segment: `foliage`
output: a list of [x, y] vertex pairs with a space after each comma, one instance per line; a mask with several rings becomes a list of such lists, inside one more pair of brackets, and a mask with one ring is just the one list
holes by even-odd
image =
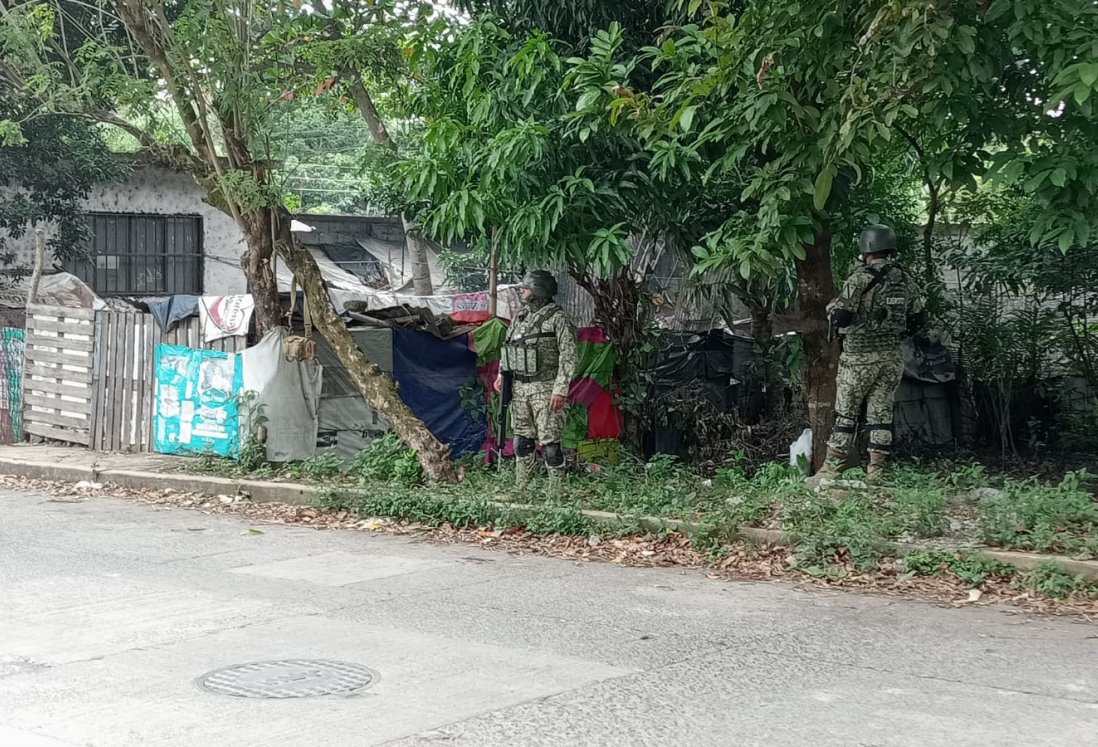
[[237, 462], [241, 470], [245, 472], [254, 472], [267, 465], [267, 455], [265, 435], [269, 419], [266, 413], [266, 405], [258, 402], [258, 393], [251, 390], [242, 392], [239, 398], [239, 406], [244, 414], [242, 419], [245, 433]]
[[1025, 586], [1040, 594], [1060, 599], [1065, 598], [1076, 592], [1082, 592], [1092, 594], [1098, 593], [1093, 585], [1088, 583], [1082, 575], [1073, 576], [1063, 565], [1053, 561], [1044, 561], [1038, 565], [1024, 577]]
[[1044, 485], [1034, 479], [1005, 481], [1001, 493], [983, 502], [980, 508], [980, 524], [985, 540], [991, 544], [1013, 549], [1023, 549], [1050, 552], [1098, 554], [1098, 504], [1080, 484], [1088, 475], [1084, 472], [1070, 472], [1056, 485]]
[[29, 271], [29, 259], [24, 257], [18, 266], [10, 245], [11, 241], [18, 240], [36, 227], [52, 227], [47, 244], [48, 253], [58, 262], [78, 256], [86, 249], [87, 229], [80, 205], [93, 186], [119, 179], [127, 170], [126, 161], [108, 150], [99, 132], [89, 123], [62, 116], [30, 117], [28, 108], [0, 76], [0, 123], [9, 122], [8, 139], [0, 138], [0, 179], [7, 190], [0, 204], [0, 264], [4, 265], [3, 274], [17, 276]]
[[348, 475], [363, 482], [390, 482], [401, 485], [413, 485], [422, 482], [422, 472], [413, 451], [406, 447], [393, 433], [387, 433], [371, 442], [358, 453], [348, 470]]
[[924, 550], [917, 550], [905, 554], [901, 559], [902, 566], [911, 573], [929, 576], [945, 570], [972, 587], [980, 586], [989, 579], [1013, 577], [1017, 572], [1014, 566], [991, 560], [978, 554], [971, 553]]

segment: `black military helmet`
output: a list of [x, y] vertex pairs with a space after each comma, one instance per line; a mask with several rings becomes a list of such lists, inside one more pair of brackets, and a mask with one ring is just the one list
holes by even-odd
[[533, 270], [527, 274], [522, 283], [522, 287], [531, 289], [533, 298], [551, 299], [558, 293], [558, 283], [550, 272], [543, 270]]
[[860, 253], [863, 257], [870, 254], [885, 254], [895, 252], [897, 248], [896, 232], [890, 227], [882, 224], [872, 224], [863, 229], [859, 238], [859, 247]]

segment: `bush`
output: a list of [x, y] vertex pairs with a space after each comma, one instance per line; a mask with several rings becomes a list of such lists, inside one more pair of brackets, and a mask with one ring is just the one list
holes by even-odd
[[413, 485], [422, 482], [422, 471], [414, 451], [407, 447], [394, 433], [388, 433], [373, 440], [363, 449], [356, 456], [347, 472], [348, 476], [355, 478], [362, 482], [393, 482], [403, 485]]
[[1091, 552], [1095, 549], [1093, 539], [1098, 529], [1098, 508], [1091, 495], [1080, 487], [1087, 474], [1081, 471], [1068, 473], [1058, 485], [1044, 485], [1032, 478], [1024, 481], [1005, 481], [1002, 492], [981, 504], [980, 526], [986, 542], [1004, 547], [1039, 551], [1072, 553]]

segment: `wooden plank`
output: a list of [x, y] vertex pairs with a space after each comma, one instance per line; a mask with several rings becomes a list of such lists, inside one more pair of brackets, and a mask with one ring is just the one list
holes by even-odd
[[52, 351], [28, 346], [25, 350], [25, 357], [36, 363], [53, 363], [77, 366], [91, 371], [92, 366], [92, 357], [87, 353], [72, 354], [65, 352]]
[[51, 395], [44, 395], [31, 392], [24, 392], [24, 401], [27, 405], [83, 414], [90, 417], [91, 409], [91, 403], [87, 400], [80, 401], [64, 400]]
[[70, 428], [76, 431], [86, 430], [88, 425], [87, 419], [83, 417], [64, 415], [57, 413], [38, 410], [27, 410], [25, 414], [30, 417], [33, 422], [48, 425], [65, 428]]
[[27, 308], [28, 319], [32, 316], [51, 316], [61, 318], [65, 318], [90, 321], [94, 321], [96, 311], [92, 309], [75, 308], [34, 304], [30, 304]]
[[79, 385], [61, 383], [54, 381], [33, 380], [24, 382], [24, 390], [50, 394], [71, 396], [74, 397], [91, 397], [94, 391], [94, 386], [83, 387]]
[[82, 335], [91, 335], [94, 330], [93, 324], [82, 320], [73, 320], [57, 321], [28, 317], [26, 321], [26, 329], [38, 332], [49, 332]]
[[[50, 425], [59, 425], [71, 428], [86, 428], [91, 424], [86, 410], [81, 410], [79, 403], [69, 402], [53, 403], [45, 405], [27, 400], [26, 405], [41, 409], [35, 410], [27, 410], [24, 414], [31, 417], [33, 421]], [[79, 404], [74, 408], [69, 408], [68, 404]], [[42, 410], [43, 406], [48, 409], [57, 410]], [[87, 408], [86, 402], [81, 404]]]
[[109, 379], [106, 401], [109, 415], [107, 437], [107, 449], [113, 451], [118, 449], [119, 404], [118, 400], [120, 372], [119, 356], [120, 350], [120, 328], [122, 320], [119, 314], [111, 314], [108, 348], [109, 359], [108, 366]]
[[87, 432], [66, 429], [54, 427], [44, 424], [31, 421], [24, 423], [24, 430], [26, 433], [64, 442], [75, 443], [87, 446], [89, 442], [89, 437]]
[[155, 387], [155, 370], [154, 366], [156, 335], [159, 329], [152, 318], [146, 317], [144, 333], [144, 352], [142, 372], [141, 407], [142, 414], [141, 421], [141, 432], [140, 451], [149, 452], [153, 451], [152, 442], [153, 394]]
[[56, 337], [42, 335], [32, 331], [26, 340], [28, 346], [54, 348], [86, 354], [93, 352], [94, 343], [92, 339], [75, 338], [66, 336]]
[[26, 320], [26, 328], [46, 332], [72, 332], [78, 334], [89, 333], [93, 330], [94, 320], [63, 318], [54, 318], [42, 316], [28, 316]]
[[121, 446], [123, 450], [127, 450], [132, 444], [134, 407], [133, 395], [134, 391], [134, 379], [136, 323], [135, 314], [127, 314], [124, 325], [125, 334], [124, 343], [124, 374], [122, 378], [122, 411]]
[[25, 370], [24, 387], [31, 377], [41, 377], [52, 380], [77, 382], [90, 385], [92, 381], [92, 374], [90, 368], [78, 371], [64, 370], [59, 367], [46, 364], [37, 364], [32, 361], [28, 361]]
[[94, 331], [93, 364], [92, 368], [93, 380], [91, 386], [91, 422], [89, 432], [91, 448], [102, 450], [101, 385], [103, 337], [103, 326], [105, 322], [106, 312], [100, 312], [95, 316]]

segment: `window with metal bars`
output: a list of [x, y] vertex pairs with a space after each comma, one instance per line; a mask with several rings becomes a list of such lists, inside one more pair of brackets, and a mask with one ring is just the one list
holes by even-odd
[[202, 220], [200, 216], [187, 215], [134, 214], [94, 212], [87, 214], [90, 246], [89, 256], [68, 261], [65, 269], [85, 281], [100, 296], [162, 296], [180, 294], [202, 294], [203, 287]]

